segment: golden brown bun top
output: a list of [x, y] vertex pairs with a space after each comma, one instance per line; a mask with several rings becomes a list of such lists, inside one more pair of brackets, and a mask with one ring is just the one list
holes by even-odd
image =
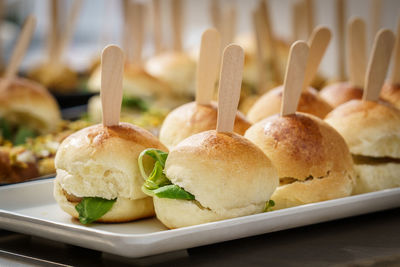
[[201, 205], [214, 211], [220, 214], [227, 213], [235, 213], [234, 210], [248, 209], [252, 205], [264, 205], [278, 184], [278, 177], [276, 171], [271, 162], [263, 153], [263, 152], [252, 143], [243, 137], [234, 133], [217, 133], [214, 129], [194, 135], [184, 140], [169, 153], [166, 163], [165, 172], [167, 176], [173, 183], [178, 185], [194, 195]]
[[344, 138], [349, 146], [351, 152], [354, 154], [377, 157], [391, 157], [400, 158], [400, 111], [390, 104], [382, 101], [377, 102], [357, 100], [352, 100], [339, 106], [326, 116], [325, 121], [334, 127]]
[[[200, 105], [195, 102], [190, 102], [177, 108], [170, 113], [168, 115], [164, 121], [160, 131], [160, 141], [169, 148], [176, 146], [182, 140], [194, 134], [210, 130], [216, 130], [218, 109], [216, 104], [212, 103], [209, 105]], [[251, 125], [239, 111], [236, 116], [234, 127], [234, 131], [242, 136]]]
[[320, 92], [320, 96], [328, 103], [333, 107], [336, 107], [340, 105], [353, 99], [361, 99], [363, 94], [363, 89], [361, 88], [356, 87], [352, 86], [349, 82], [337, 82], [339, 83], [334, 83], [327, 86], [323, 88]]
[[[247, 115], [250, 122], [255, 123], [280, 112], [283, 93], [283, 86], [280, 86], [266, 93], [262, 96], [257, 101], [250, 109]], [[307, 90], [303, 91], [300, 97], [298, 107], [298, 112], [308, 113], [316, 116], [320, 118], [324, 118], [332, 109], [330, 105], [321, 98], [316, 90], [310, 87]]]
[[278, 115], [272, 116], [257, 123], [247, 130], [245, 137], [248, 138], [260, 147], [266, 154], [277, 168], [280, 178], [285, 177], [289, 177], [304, 180], [311, 175], [315, 178], [327, 176], [331, 172], [352, 171], [352, 159], [347, 146], [343, 138], [330, 126], [320, 119], [312, 115], [303, 113], [297, 113], [283, 117]]
[[385, 83], [381, 91], [381, 98], [393, 104], [396, 108], [400, 109], [400, 84]]
[[3, 117], [16, 123], [22, 123], [26, 124], [42, 133], [49, 132], [56, 129], [61, 120], [61, 114], [57, 103], [53, 96], [41, 85], [33, 81], [21, 78], [16, 78], [11, 81], [9, 86], [0, 90], [0, 117]]

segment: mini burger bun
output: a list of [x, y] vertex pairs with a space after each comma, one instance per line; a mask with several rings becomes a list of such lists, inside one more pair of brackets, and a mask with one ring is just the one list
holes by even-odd
[[400, 84], [385, 83], [381, 91], [381, 98], [393, 104], [396, 108], [400, 109]]
[[257, 123], [247, 130], [245, 137], [261, 148], [277, 169], [280, 180], [293, 178], [297, 181], [279, 186], [272, 196], [278, 209], [347, 196], [351, 194], [354, 184], [354, 175], [352, 158], [344, 139], [333, 128], [323, 121], [312, 115], [303, 113], [297, 113], [282, 117], [278, 115], [272, 116]]
[[276, 171], [268, 158], [253, 144], [241, 136], [234, 133], [217, 133], [214, 129], [194, 135], [184, 140], [169, 153], [165, 168], [165, 173], [172, 183], [177, 185], [194, 195], [196, 200], [173, 200], [154, 197], [154, 202], [157, 216], [168, 228], [175, 228], [258, 213], [262, 212], [264, 207], [278, 184], [278, 179]]
[[322, 89], [319, 94], [322, 99], [323, 99], [333, 107], [336, 107], [344, 103], [354, 99], [361, 99], [363, 94], [363, 90], [364, 89], [353, 86], [348, 82], [340, 82], [338, 83], [334, 83], [327, 86]]
[[[283, 95], [283, 86], [280, 86], [266, 93], [257, 100], [247, 113], [247, 117], [251, 123], [255, 123], [280, 112], [282, 99]], [[298, 107], [298, 111], [311, 114], [320, 118], [324, 118], [332, 109], [330, 105], [321, 98], [319, 97], [318, 92], [314, 89], [310, 87], [307, 90], [303, 91], [300, 97]]]
[[325, 121], [335, 128], [345, 139], [349, 147], [352, 154], [374, 157], [385, 157], [400, 158], [400, 111], [387, 102], [378, 102], [357, 100], [353, 100], [339, 106], [327, 115]]
[[[149, 216], [153, 212], [147, 196], [141, 190], [144, 181], [140, 173], [137, 160], [141, 152], [147, 148], [156, 148], [164, 151], [168, 151], [154, 136], [145, 130], [127, 123], [121, 123], [117, 126], [106, 127], [102, 125], [96, 125], [81, 130], [67, 137], [61, 144], [56, 154], [55, 165], [57, 172], [54, 195], [59, 204], [69, 213], [69, 207], [75, 206], [77, 203], [66, 204], [65, 195], [71, 195], [75, 197], [100, 197], [106, 199], [118, 199], [110, 217], [110, 222], [123, 221]], [[139, 208], [135, 212], [129, 213], [137, 203]], [[146, 168], [151, 166], [151, 162], [145, 162]], [[103, 216], [101, 220], [108, 221], [108, 216]]]
[[[42, 133], [46, 133], [51, 132], [57, 129], [58, 125], [61, 121], [61, 114], [57, 103], [53, 96], [44, 87], [37, 83], [23, 78], [14, 78], [7, 87], [0, 91], [0, 117], [2, 117], [13, 122], [26, 125]], [[0, 79], [0, 83], [4, 80]]]
[[189, 55], [184, 53], [175, 51], [175, 52], [162, 53], [156, 56], [151, 58], [146, 62], [145, 67], [146, 71], [150, 74], [164, 82], [170, 86], [174, 94], [180, 97], [192, 97], [194, 94], [195, 83], [194, 85], [196, 66], [196, 62], [191, 59]]
[[[200, 105], [195, 102], [191, 102], [183, 105], [170, 112], [164, 121], [160, 130], [160, 141], [170, 149], [174, 147], [183, 140], [188, 137], [201, 132], [215, 129], [217, 124], [217, 117], [218, 111], [217, 106], [214, 102], [209, 105]], [[234, 131], [242, 136], [251, 125], [239, 111], [236, 116], [234, 127]]]

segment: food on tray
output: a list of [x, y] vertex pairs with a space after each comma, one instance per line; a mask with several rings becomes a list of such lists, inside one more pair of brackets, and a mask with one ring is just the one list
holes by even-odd
[[325, 121], [335, 128], [345, 139], [353, 156], [355, 164], [355, 169], [357, 173], [357, 185], [355, 189], [355, 193], [362, 193], [400, 186], [400, 180], [399, 176], [400, 166], [400, 141], [399, 137], [400, 129], [400, 111], [388, 103], [379, 101], [379, 94], [386, 75], [394, 40], [394, 34], [387, 30], [382, 30], [377, 35], [368, 67], [367, 76], [367, 81], [363, 97], [363, 100], [352, 100], [339, 106], [326, 116]]
[[232, 132], [237, 106], [239, 99], [244, 55], [242, 49], [236, 45], [230, 45], [225, 49], [221, 72], [221, 77], [219, 91], [218, 117], [217, 130], [211, 130], [196, 134], [182, 141], [167, 154], [154, 149], [144, 150], [139, 158], [139, 166], [144, 166], [144, 160], [150, 158], [155, 160], [153, 169], [150, 174], [141, 167], [142, 175], [146, 180], [143, 186], [143, 192], [153, 197], [157, 218], [165, 225], [170, 228], [176, 228], [253, 214], [269, 210], [271, 205], [270, 198], [278, 183], [276, 172], [269, 159], [253, 144], [241, 136]]
[[[163, 122], [160, 132], [160, 141], [170, 149], [177, 145], [182, 140], [194, 134], [209, 130], [215, 129], [217, 124], [217, 114], [218, 112], [217, 105], [211, 101], [213, 94], [217, 77], [220, 60], [220, 34], [214, 29], [209, 29], [203, 33], [202, 40], [200, 57], [199, 61], [197, 77], [196, 102], [191, 102], [183, 105], [170, 112]], [[251, 125], [239, 111], [236, 116], [234, 130], [238, 134], [243, 135], [246, 129]]]
[[48, 62], [37, 66], [28, 73], [29, 78], [36, 81], [41, 84], [53, 91], [59, 93], [70, 93], [76, 91], [78, 84], [78, 76], [77, 72], [73, 70], [68, 66], [62, 63], [54, 64]]
[[[144, 181], [140, 174], [137, 160], [141, 151], [147, 148], [151, 147], [166, 151], [168, 150], [151, 134], [145, 130], [127, 123], [121, 123], [116, 126], [109, 126], [97, 125], [82, 129], [66, 138], [61, 144], [57, 152], [55, 162], [57, 173], [54, 185], [54, 196], [62, 209], [85, 224], [95, 221], [108, 222], [124, 222], [154, 215], [152, 199], [141, 191], [141, 187]], [[144, 166], [148, 166], [152, 162], [145, 162]]]
[[284, 96], [281, 113], [269, 117], [255, 124], [246, 131], [245, 136], [262, 150], [277, 169], [280, 183], [271, 198], [275, 203], [276, 208], [280, 209], [310, 203], [348, 196], [352, 193], [354, 182], [353, 162], [348, 148], [343, 138], [330, 126], [317, 117], [296, 111], [297, 103], [301, 93], [305, 62], [307, 59], [305, 42], [297, 42], [292, 45], [284, 86]]
[[[306, 68], [306, 75], [298, 106], [298, 111], [312, 114], [318, 117], [323, 118], [332, 110], [331, 106], [320, 97], [319, 96], [317, 91], [309, 86], [310, 83], [317, 72], [318, 66], [330, 41], [330, 32], [328, 28], [320, 27], [315, 29], [309, 42], [311, 47], [310, 54]], [[266, 93], [258, 99], [250, 109], [247, 116], [251, 123], [255, 123], [271, 115], [276, 114], [280, 111], [283, 95], [283, 86], [280, 86]]]
[[359, 18], [355, 18], [349, 22], [347, 33], [347, 54], [348, 52], [347, 62], [350, 75], [350, 81], [338, 82], [328, 85], [321, 90], [320, 95], [323, 99], [333, 107], [337, 107], [341, 104], [353, 99], [361, 99], [363, 93], [365, 72], [366, 68], [366, 51], [365, 22]]

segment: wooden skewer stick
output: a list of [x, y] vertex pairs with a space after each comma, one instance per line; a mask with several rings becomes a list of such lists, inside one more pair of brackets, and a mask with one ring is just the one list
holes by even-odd
[[265, 71], [266, 53], [265, 48], [266, 44], [263, 27], [262, 15], [259, 8], [253, 12], [252, 16], [253, 20], [253, 26], [256, 38], [257, 56], [256, 58], [258, 75], [258, 86], [259, 92], [263, 92], [266, 88], [267, 82], [267, 75], [265, 75]]
[[157, 54], [161, 53], [163, 49], [162, 44], [162, 31], [161, 12], [161, 0], [153, 0], [153, 23], [154, 37], [155, 53]]
[[218, 107], [217, 132], [232, 132], [237, 111], [240, 95], [244, 58], [244, 51], [239, 45], [231, 44], [224, 49], [220, 77], [218, 101]]
[[395, 47], [394, 54], [394, 63], [390, 81], [393, 84], [400, 84], [400, 16], [398, 17], [397, 30], [397, 34]]
[[50, 61], [54, 58], [56, 54], [56, 50], [58, 46], [59, 40], [59, 8], [59, 0], [52, 0], [50, 1], [49, 12], [49, 18], [50, 18], [49, 22], [47, 46], [48, 52], [48, 60]]
[[348, 27], [347, 44], [349, 71], [349, 78], [351, 84], [356, 87], [360, 88], [364, 88], [365, 75], [366, 69], [366, 27], [365, 23], [362, 19], [358, 18], [353, 18], [349, 23]]
[[11, 58], [4, 75], [5, 79], [12, 79], [17, 75], [18, 69], [29, 45], [35, 28], [36, 22], [36, 18], [31, 14], [26, 20], [19, 36], [15, 47], [12, 54]]
[[283, 97], [280, 115], [284, 116], [295, 113], [297, 109], [299, 98], [301, 94], [305, 71], [306, 66], [309, 52], [309, 48], [306, 42], [302, 41], [296, 41], [290, 48], [289, 56], [285, 76], [283, 88]]
[[196, 90], [196, 100], [197, 104], [206, 105], [210, 104], [212, 99], [218, 72], [220, 57], [221, 38], [219, 33], [216, 29], [212, 28], [205, 31], [202, 36], [200, 51], [199, 61], [197, 69]]
[[220, 0], [215, 0], [211, 1], [210, 9], [210, 13], [213, 26], [213, 27], [219, 31], [221, 31], [221, 13]]
[[233, 4], [229, 9], [224, 10], [222, 14], [221, 30], [222, 48], [227, 46], [233, 42], [235, 36], [236, 30], [236, 18], [237, 20], [236, 8]]
[[365, 80], [365, 88], [363, 94], [363, 100], [374, 101], [378, 101], [380, 93], [388, 68], [395, 40], [395, 36], [391, 31], [386, 29], [383, 29], [378, 32], [374, 41], [373, 47], [368, 66], [366, 79]]
[[308, 37], [312, 35], [311, 34], [314, 28], [314, 1], [312, 0], [305, 0], [306, 13], [307, 27], [307, 35]]
[[133, 27], [134, 31], [133, 35], [134, 41], [130, 44], [133, 45], [133, 63], [139, 66], [142, 66], [143, 62], [142, 54], [144, 39], [144, 18], [145, 8], [144, 4], [140, 3], [134, 3], [133, 6]]
[[282, 77], [279, 66], [278, 50], [276, 46], [276, 42], [271, 21], [269, 7], [266, 1], [262, 1], [260, 7], [261, 12], [262, 16], [263, 26], [264, 32], [265, 30], [266, 45], [269, 49], [269, 52], [267, 56], [269, 61], [271, 64], [274, 76], [274, 80], [279, 83], [282, 81]]
[[75, 27], [82, 4], [82, 0], [74, 0], [73, 4], [72, 5], [71, 11], [68, 17], [67, 25], [66, 25], [64, 34], [61, 38], [57, 48], [56, 53], [53, 60], [55, 63], [59, 63], [63, 54], [64, 53], [66, 48], [70, 42], [72, 38]]
[[339, 78], [340, 81], [344, 81], [346, 79], [345, 64], [345, 57], [346, 59], [345, 50], [345, 5], [344, 0], [336, 0], [336, 18], [337, 36], [338, 58], [338, 71], [337, 71]]
[[182, 18], [183, 20], [182, 11], [182, 0], [172, 0], [172, 16], [173, 36], [173, 45], [174, 51], [178, 51], [178, 52], [182, 51], [182, 24], [183, 26]]
[[119, 123], [120, 114], [122, 98], [122, 91], [123, 93], [122, 85], [124, 65], [124, 55], [122, 49], [115, 45], [109, 45], [103, 49], [102, 53], [101, 64], [101, 91], [100, 93], [102, 105], [102, 113], [103, 119], [102, 121], [104, 126], [111, 126], [118, 125]]
[[306, 90], [311, 83], [315, 76], [318, 70], [320, 64], [328, 46], [331, 39], [331, 31], [326, 27], [319, 26], [315, 29], [312, 34], [308, 43], [309, 47], [309, 54], [305, 71], [305, 75], [303, 85], [303, 90]]

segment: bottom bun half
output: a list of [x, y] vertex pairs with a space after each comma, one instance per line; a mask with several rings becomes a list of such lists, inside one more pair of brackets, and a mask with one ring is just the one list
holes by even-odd
[[208, 208], [202, 207], [201, 204], [196, 201], [186, 200], [171, 199], [154, 197], [153, 199], [157, 218], [166, 226], [171, 229], [179, 228], [211, 222], [243, 216], [259, 213], [263, 210], [265, 203], [258, 205], [252, 205], [245, 208], [235, 209], [229, 212], [225, 212], [224, 214], [220, 214]]
[[354, 175], [350, 173], [331, 173], [326, 177], [320, 178], [316, 178], [306, 181], [297, 181], [290, 184], [280, 186], [276, 189], [271, 198], [275, 203], [274, 209], [282, 209], [300, 205], [318, 202], [322, 201], [350, 196], [354, 187]]
[[357, 175], [357, 179], [356, 186], [354, 192], [355, 194], [359, 194], [397, 187], [400, 187], [400, 163], [387, 163], [385, 164], [374, 165], [362, 164], [355, 164], [354, 168]]
[[[154, 208], [152, 198], [150, 197], [132, 200], [127, 198], [122, 197], [118, 197], [112, 208], [104, 215], [96, 221], [98, 222], [115, 223], [126, 222], [138, 219], [154, 216]], [[79, 215], [75, 208], [78, 202], [69, 202], [59, 182], [56, 177], [54, 184], [54, 196], [61, 209], [69, 214], [75, 218], [79, 218]]]

